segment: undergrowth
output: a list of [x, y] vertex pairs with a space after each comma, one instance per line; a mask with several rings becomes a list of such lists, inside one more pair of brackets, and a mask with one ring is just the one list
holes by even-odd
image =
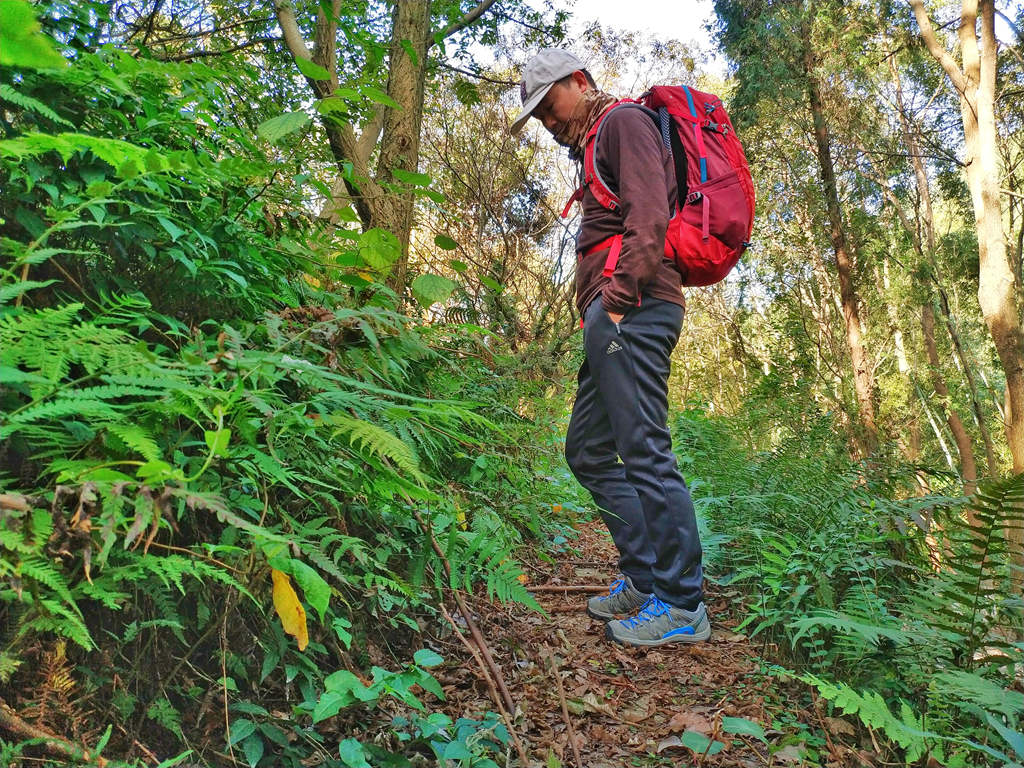
[[[765, 656], [778, 659], [773, 673], [805, 682], [839, 714], [853, 715], [907, 765], [1019, 765], [1024, 757], [1024, 738], [1020, 720], [1024, 707], [1018, 674], [1022, 662], [1020, 574], [1010, 563], [1011, 533], [1021, 527], [1024, 475], [986, 484], [970, 499], [939, 493], [916, 495], [913, 468], [891, 470], [881, 463], [855, 463], [848, 458], [827, 415], [778, 429], [768, 447], [746, 445], [734, 435], [750, 434], [725, 418], [710, 419], [695, 411], [685, 411], [675, 420], [676, 449], [701, 480], [694, 484], [695, 504], [720, 539], [710, 554], [709, 572], [716, 581], [737, 585], [747, 596], [740, 629], [761, 642]], [[933, 489], [954, 488], [951, 480], [939, 474], [931, 478]]]
[[[263, 103], [257, 73], [153, 61], [108, 49], [77, 53], [69, 69], [0, 68], [5, 115], [0, 143], [0, 626], [0, 700], [79, 747], [131, 759], [288, 766], [410, 765], [425, 755], [449, 765], [493, 766], [505, 761], [510, 736], [495, 713], [468, 713], [455, 720], [438, 710], [444, 693], [430, 670], [441, 664], [438, 607], [456, 589], [536, 607], [513, 556], [525, 541], [543, 541], [560, 522], [551, 518], [551, 501], [560, 501], [554, 466], [558, 457], [549, 427], [562, 405], [543, 396], [550, 384], [532, 373], [500, 337], [473, 326], [428, 326], [385, 283], [399, 246], [391, 232], [330, 227], [306, 211], [330, 187], [292, 160], [296, 146], [262, 140], [256, 125], [274, 114], [261, 108], [237, 120], [222, 113], [237, 98]], [[42, 755], [32, 740], [0, 744], [0, 764]], [[420, 287], [415, 296], [425, 306], [441, 297]]]

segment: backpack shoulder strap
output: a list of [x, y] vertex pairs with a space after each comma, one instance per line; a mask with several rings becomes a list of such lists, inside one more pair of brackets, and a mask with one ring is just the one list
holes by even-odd
[[583, 187], [590, 186], [596, 200], [604, 207], [610, 210], [617, 211], [621, 202], [617, 194], [613, 192], [609, 183], [602, 177], [596, 162], [596, 148], [607, 117], [616, 109], [622, 107], [640, 108], [657, 122], [658, 114], [635, 99], [623, 99], [610, 106], [593, 125], [587, 136], [584, 155], [584, 176]]
[[650, 115], [655, 122], [659, 122], [659, 114], [635, 99], [622, 99], [607, 107], [591, 127], [585, 138], [583, 160], [583, 177], [580, 185], [566, 203], [561, 215], [562, 219], [567, 217], [572, 204], [583, 199], [585, 191], [589, 187], [598, 203], [608, 210], [618, 211], [621, 200], [602, 176], [597, 166], [595, 157], [596, 147], [607, 118], [618, 107], [633, 107], [641, 109]]

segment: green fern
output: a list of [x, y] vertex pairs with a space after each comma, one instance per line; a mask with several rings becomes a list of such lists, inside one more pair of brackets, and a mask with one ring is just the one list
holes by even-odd
[[856, 714], [863, 724], [885, 734], [887, 738], [903, 747], [907, 752], [907, 763], [913, 763], [927, 752], [926, 738], [943, 738], [938, 734], [924, 730], [922, 719], [904, 699], [897, 700], [899, 715], [894, 714], [882, 696], [873, 691], [858, 692], [843, 682], [830, 683], [812, 674], [799, 675], [803, 681], [815, 687], [823, 698], [831, 702], [844, 714]]
[[88, 629], [79, 614], [62, 603], [48, 598], [43, 598], [33, 602], [31, 610], [27, 613], [19, 631], [19, 636], [50, 632], [68, 638], [86, 650], [93, 650], [95, 645]]
[[411, 448], [396, 436], [374, 423], [340, 414], [334, 414], [328, 420], [335, 428], [334, 435], [344, 434], [348, 436], [350, 443], [357, 444], [362, 449], [377, 457], [388, 460], [418, 484], [425, 484], [426, 480], [419, 467], [417, 457]]
[[931, 678], [930, 685], [934, 690], [948, 701], [955, 702], [967, 702], [988, 712], [1011, 718], [1024, 713], [1024, 695], [1018, 691], [1008, 689], [976, 673], [959, 670], [951, 670], [936, 674]]
[[107, 431], [119, 438], [130, 449], [141, 455], [148, 461], [154, 461], [160, 459], [163, 454], [159, 447], [147, 431], [135, 424], [114, 423], [105, 425]]
[[0, 83], [0, 98], [24, 109], [38, 114], [56, 123], [71, 128], [75, 128], [71, 122], [61, 117], [43, 102], [27, 95], [19, 92], [9, 85]]
[[30, 555], [23, 559], [15, 570], [22, 580], [36, 582], [46, 587], [67, 604], [78, 614], [79, 613], [67, 581], [63, 574], [54, 567], [49, 561], [38, 555]]

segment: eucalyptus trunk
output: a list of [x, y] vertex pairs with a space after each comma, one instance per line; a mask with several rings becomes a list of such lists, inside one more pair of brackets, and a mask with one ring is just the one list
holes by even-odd
[[922, 0], [910, 0], [924, 41], [930, 52], [943, 67], [959, 96], [966, 151], [966, 174], [975, 216], [979, 257], [979, 304], [1002, 365], [1006, 381], [1005, 431], [1015, 473], [1024, 472], [1024, 347], [1018, 305], [1018, 282], [1008, 254], [1003, 232], [1000, 204], [998, 146], [995, 112], [997, 45], [994, 29], [995, 9], [993, 0], [963, 0], [958, 31], [962, 68], [938, 40]]
[[938, 354], [934, 331], [935, 322], [934, 313], [930, 305], [924, 304], [921, 310], [921, 325], [927, 354], [932, 385], [944, 409], [947, 423], [954, 438], [960, 458], [960, 472], [964, 487], [964, 493], [969, 496], [975, 492], [977, 485], [977, 469], [970, 437], [963, 423], [950, 400], [949, 391], [942, 373], [941, 361]]
[[843, 223], [832, 154], [829, 130], [825, 117], [813, 50], [808, 40], [805, 44], [803, 61], [807, 93], [813, 120], [815, 139], [832, 246], [835, 254], [840, 285], [840, 297], [845, 325], [847, 343], [853, 368], [855, 392], [858, 406], [859, 420], [857, 440], [862, 454], [867, 455], [873, 452], [878, 442], [878, 432], [875, 420], [873, 366], [863, 338], [858, 296], [854, 279], [854, 262]]
[[[936, 239], [932, 200], [926, 171], [917, 139], [907, 117], [899, 71], [891, 58], [890, 67], [896, 88], [897, 110], [904, 142], [911, 160], [921, 207], [918, 221], [923, 237], [905, 221], [904, 225], [912, 237], [917, 254], [929, 264], [939, 297], [940, 307], [945, 325], [967, 381], [973, 413], [985, 446], [988, 474], [993, 477], [997, 471], [994, 447], [984, 416], [973, 371], [973, 360], [969, 360], [953, 321], [953, 317], [941, 282], [936, 255]], [[928, 317], [931, 336], [925, 340], [934, 347], [934, 312], [927, 298], [922, 306], [922, 327]], [[961, 449], [961, 466], [975, 466], [971, 444], [968, 440], [965, 447], [972, 451], [972, 457], [964, 457]], [[929, 348], [928, 354], [933, 370], [932, 376], [942, 378], [942, 373]], [[948, 412], [954, 412], [952, 401], [944, 404]], [[942, 388], [948, 392], [943, 378]], [[958, 449], [963, 444], [957, 438]], [[950, 428], [956, 436], [956, 429]]]

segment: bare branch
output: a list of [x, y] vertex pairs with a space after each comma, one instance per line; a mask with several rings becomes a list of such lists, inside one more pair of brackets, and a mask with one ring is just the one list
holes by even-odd
[[294, 58], [312, 61], [312, 55], [308, 48], [298, 27], [293, 9], [290, 0], [275, 0], [274, 5], [278, 21], [283, 33], [283, 37], [288, 48]]
[[161, 61], [174, 62], [190, 61], [197, 58], [210, 57], [223, 55], [259, 45], [267, 43], [280, 41], [283, 38], [277, 37], [264, 37], [250, 40], [246, 42], [229, 48], [223, 49], [197, 50], [164, 57], [159, 56], [155, 57]]
[[956, 89], [962, 94], [966, 91], [967, 83], [963, 73], [956, 62], [942, 44], [938, 41], [930, 19], [924, 6], [923, 0], [909, 0], [919, 26], [921, 37], [932, 56], [938, 61], [946, 72]]
[[432, 35], [428, 43], [428, 48], [433, 45], [435, 40], [444, 39], [469, 26], [477, 20], [494, 4], [496, 0], [481, 0], [473, 9], [468, 12], [460, 19], [441, 31]]
[[502, 85], [515, 86], [519, 85], [519, 81], [511, 81], [493, 78], [482, 74], [461, 68], [445, 62], [441, 62], [441, 66], [447, 69], [484, 81]]
[[357, 157], [355, 161], [358, 167], [368, 167], [369, 159], [373, 149], [381, 135], [384, 121], [384, 113], [383, 109], [378, 109], [373, 115], [371, 119], [364, 127], [356, 143], [356, 151]]

